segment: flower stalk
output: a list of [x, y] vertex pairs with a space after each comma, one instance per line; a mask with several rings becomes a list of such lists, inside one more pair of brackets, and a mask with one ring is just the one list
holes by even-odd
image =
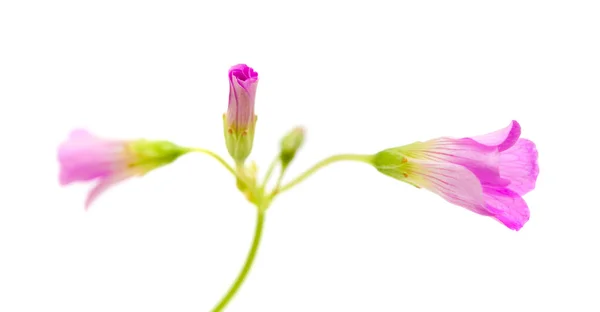
[[265, 219], [265, 211], [259, 208], [257, 211], [256, 224], [252, 244], [245, 260], [243, 267], [228, 291], [212, 310], [212, 312], [218, 312], [223, 311], [239, 290], [246, 278], [254, 262], [261, 241]]
[[280, 194], [290, 189], [305, 180], [312, 175], [321, 169], [333, 163], [341, 161], [354, 161], [372, 164], [374, 157], [373, 155], [357, 154], [339, 154], [328, 157], [317, 163], [301, 174], [299, 176], [283, 186], [275, 190], [273, 195]]

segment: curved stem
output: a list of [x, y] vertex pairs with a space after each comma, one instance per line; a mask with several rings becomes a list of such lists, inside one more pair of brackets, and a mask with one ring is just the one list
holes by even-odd
[[233, 167], [226, 162], [222, 157], [215, 153], [209, 150], [200, 148], [190, 148], [189, 150], [194, 152], [198, 152], [206, 154], [212, 157], [222, 164], [224, 167], [234, 175], [237, 176], [237, 174]]
[[279, 189], [274, 191], [274, 195], [281, 193], [293, 187], [303, 181], [310, 176], [319, 170], [328, 165], [335, 162], [342, 161], [357, 161], [372, 164], [373, 155], [353, 154], [340, 154], [338, 155], [331, 156], [319, 162], [296, 178]]
[[265, 217], [265, 213], [259, 206], [257, 210], [257, 215], [256, 226], [253, 241], [245, 262], [239, 274], [229, 290], [211, 312], [219, 312], [223, 310], [231, 300], [237, 292], [243, 283], [252, 266], [254, 260], [259, 246], [263, 228]]
[[[220, 163], [231, 173], [239, 180], [246, 184], [246, 185], [250, 185], [244, 176], [237, 171], [219, 155], [209, 150], [200, 148], [189, 148], [189, 151], [203, 153], [212, 157], [218, 161]], [[239, 168], [239, 163], [238, 166]]]

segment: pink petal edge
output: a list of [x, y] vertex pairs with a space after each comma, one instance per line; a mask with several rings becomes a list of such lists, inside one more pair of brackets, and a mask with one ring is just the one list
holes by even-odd
[[101, 195], [110, 188], [116, 184], [132, 176], [134, 173], [130, 171], [126, 171], [117, 173], [100, 180], [98, 182], [89, 192], [86, 199], [85, 204], [85, 210], [87, 211], [93, 202]]
[[506, 187], [509, 189], [520, 195], [524, 195], [535, 188], [536, 183], [539, 172], [538, 159], [538, 152], [536, 146], [532, 141], [525, 139], [519, 139], [516, 144], [511, 147], [500, 154], [499, 169], [500, 176], [505, 179], [510, 180], [510, 184]]
[[488, 146], [493, 146], [497, 147], [499, 152], [501, 152], [509, 148], [515, 144], [519, 138], [521, 133], [521, 128], [519, 123], [514, 119], [508, 126], [502, 129], [483, 135], [476, 136], [471, 138], [475, 141], [481, 144]]
[[491, 213], [495, 219], [499, 221], [509, 228], [516, 231], [520, 230], [529, 219], [530, 217], [530, 212], [528, 206], [521, 196], [514, 192], [508, 189], [500, 189], [484, 188], [484, 195], [486, 207]]

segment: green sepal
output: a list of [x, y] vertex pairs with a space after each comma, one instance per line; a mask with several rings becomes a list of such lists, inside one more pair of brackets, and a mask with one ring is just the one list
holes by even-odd
[[401, 148], [391, 148], [382, 151], [374, 155], [373, 162], [373, 166], [380, 172], [395, 179], [405, 182], [418, 188], [421, 187], [411, 182], [406, 179], [407, 174], [407, 166], [409, 159], [403, 152]]
[[253, 122], [249, 125], [248, 129], [235, 129], [229, 126], [226, 117], [226, 113], [223, 116], [223, 121], [224, 135], [228, 152], [237, 164], [243, 164], [252, 151], [254, 135], [255, 133], [255, 127], [257, 120], [257, 116], [255, 116]]
[[140, 140], [131, 141], [128, 146], [129, 151], [135, 156], [136, 161], [130, 164], [131, 167], [136, 167], [145, 168], [145, 172], [152, 170], [171, 163], [182, 155], [188, 153], [189, 149], [177, 145], [168, 141], [151, 141], [142, 139]]

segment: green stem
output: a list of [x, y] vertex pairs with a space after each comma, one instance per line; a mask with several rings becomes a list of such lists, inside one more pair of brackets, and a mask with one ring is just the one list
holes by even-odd
[[[220, 163], [231, 173], [239, 180], [246, 184], [246, 185], [250, 185], [246, 179], [241, 173], [237, 171], [219, 155], [209, 150], [200, 148], [189, 148], [189, 151], [203, 153], [212, 157], [218, 161]], [[238, 164], [237, 169], [238, 167], [239, 170], [241, 165], [243, 169], [243, 163], [242, 165]]]
[[215, 307], [211, 312], [219, 312], [224, 310], [224, 309], [234, 296], [237, 292], [243, 283], [252, 266], [254, 260], [259, 246], [263, 228], [265, 217], [264, 210], [258, 207], [257, 211], [257, 215], [256, 226], [253, 240], [252, 245], [248, 253], [246, 260], [242, 269], [236, 279], [232, 285], [229, 290], [221, 300]]
[[281, 172], [276, 182], [275, 188], [273, 189], [278, 190], [279, 190], [281, 186], [284, 176], [285, 173], [287, 168], [282, 168]]
[[268, 182], [276, 166], [279, 162], [279, 154], [271, 163], [266, 173], [262, 184], [261, 185], [261, 189], [265, 189]]
[[237, 176], [237, 174], [233, 167], [226, 162], [222, 157], [215, 153], [209, 150], [200, 148], [189, 148], [189, 151], [198, 152], [206, 154], [212, 157], [222, 164], [224, 167], [234, 175]]
[[372, 163], [373, 155], [353, 154], [341, 154], [337, 155], [331, 156], [319, 162], [296, 178], [290, 182], [280, 188], [275, 190], [275, 194], [279, 194], [293, 187], [303, 181], [310, 176], [319, 170], [326, 166], [335, 162], [342, 161], [355, 161], [364, 162], [370, 164]]

